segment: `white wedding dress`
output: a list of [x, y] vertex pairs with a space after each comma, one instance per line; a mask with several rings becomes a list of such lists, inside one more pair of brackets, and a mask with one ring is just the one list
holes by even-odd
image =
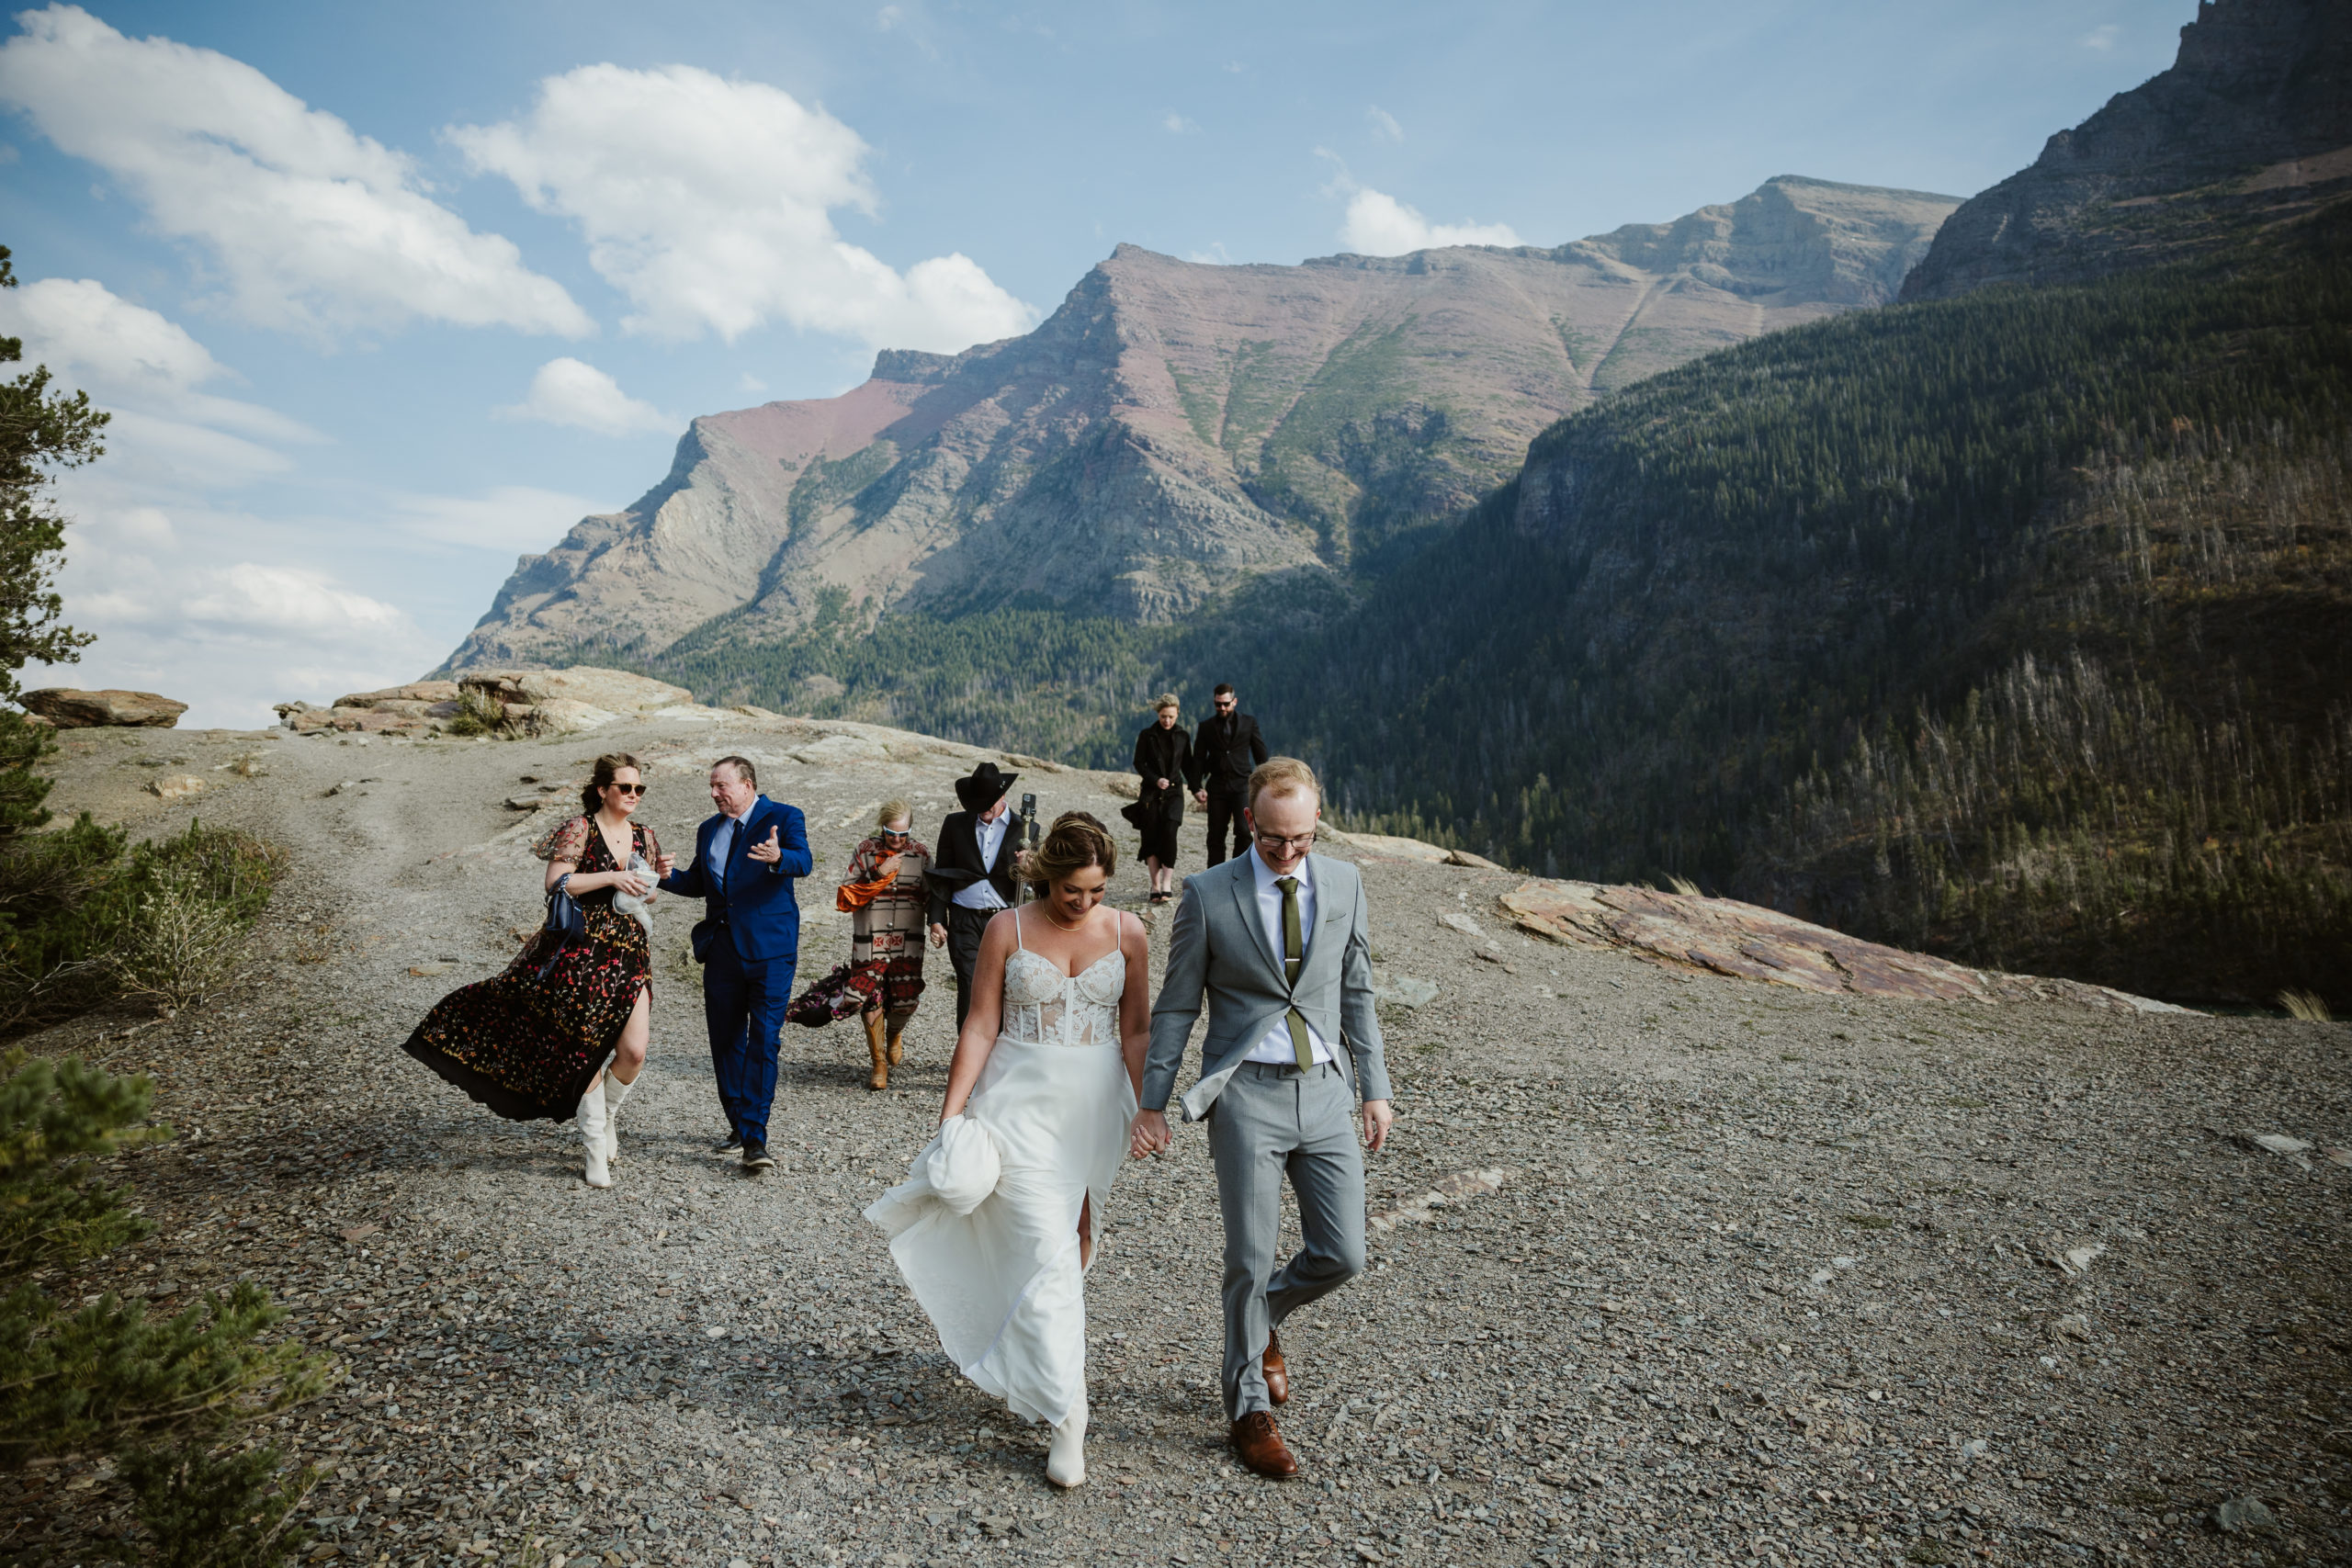
[[947, 1352], [967, 1377], [1024, 1417], [1056, 1426], [1084, 1414], [1086, 1326], [1079, 1227], [1084, 1213], [1091, 1254], [1102, 1230], [1107, 1195], [1124, 1158], [1136, 1102], [1122, 1056], [1118, 1016], [1126, 971], [1113, 923], [1113, 948], [1073, 976], [1023, 944], [1006, 961], [1001, 1032], [962, 1116], [989, 1134], [1001, 1171], [993, 1190], [967, 1213], [958, 1213], [931, 1178], [939, 1138], [914, 1161], [911, 1177], [868, 1207], [865, 1215], [889, 1235], [892, 1255]]

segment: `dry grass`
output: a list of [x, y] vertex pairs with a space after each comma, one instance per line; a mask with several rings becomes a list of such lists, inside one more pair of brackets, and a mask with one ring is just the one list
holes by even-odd
[[2290, 988], [2280, 992], [2276, 998], [2278, 1004], [2292, 1018], [2306, 1021], [2333, 1022], [2333, 1015], [2324, 999], [2309, 991]]

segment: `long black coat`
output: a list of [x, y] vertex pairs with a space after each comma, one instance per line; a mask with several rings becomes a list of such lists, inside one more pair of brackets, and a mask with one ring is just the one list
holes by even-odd
[[1155, 722], [1138, 733], [1133, 755], [1133, 764], [1140, 781], [1140, 798], [1148, 804], [1156, 803], [1161, 792], [1155, 787], [1154, 780], [1166, 778], [1170, 792], [1182, 792], [1193, 778], [1193, 761], [1190, 736], [1181, 724], [1164, 728]]
[[1229, 717], [1213, 714], [1199, 724], [1193, 739], [1192, 754], [1194, 770], [1190, 780], [1194, 790], [1223, 787], [1237, 790], [1244, 786], [1254, 769], [1267, 761], [1270, 754], [1254, 716], [1238, 712]]

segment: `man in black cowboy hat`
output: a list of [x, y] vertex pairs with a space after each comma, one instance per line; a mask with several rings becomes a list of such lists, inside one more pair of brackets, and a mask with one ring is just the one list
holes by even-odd
[[1023, 818], [1006, 809], [1009, 792], [1019, 775], [1002, 773], [991, 760], [980, 763], [970, 775], [955, 782], [956, 793], [966, 810], [946, 816], [942, 825], [932, 868], [926, 878], [930, 907], [930, 935], [933, 946], [945, 945], [957, 983], [956, 1021], [959, 1032], [967, 1012], [977, 959], [985, 928], [996, 911], [1011, 907], [1015, 897], [1017, 863], [1024, 832]]

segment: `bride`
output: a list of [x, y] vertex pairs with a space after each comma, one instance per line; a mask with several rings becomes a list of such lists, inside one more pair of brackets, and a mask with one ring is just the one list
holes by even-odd
[[1147, 935], [1136, 916], [1100, 907], [1117, 853], [1106, 828], [1086, 812], [1065, 813], [1021, 868], [1038, 901], [998, 914], [987, 927], [975, 971], [972, 1004], [953, 1055], [939, 1134], [915, 1160], [910, 1177], [865, 1212], [890, 1237], [893, 1258], [965, 1375], [1021, 1416], [1053, 1427], [1046, 1477], [1064, 1488], [1081, 1483], [1087, 1419], [1083, 1274], [1097, 1250], [1104, 1201], [1124, 1156], [1148, 1035]]

